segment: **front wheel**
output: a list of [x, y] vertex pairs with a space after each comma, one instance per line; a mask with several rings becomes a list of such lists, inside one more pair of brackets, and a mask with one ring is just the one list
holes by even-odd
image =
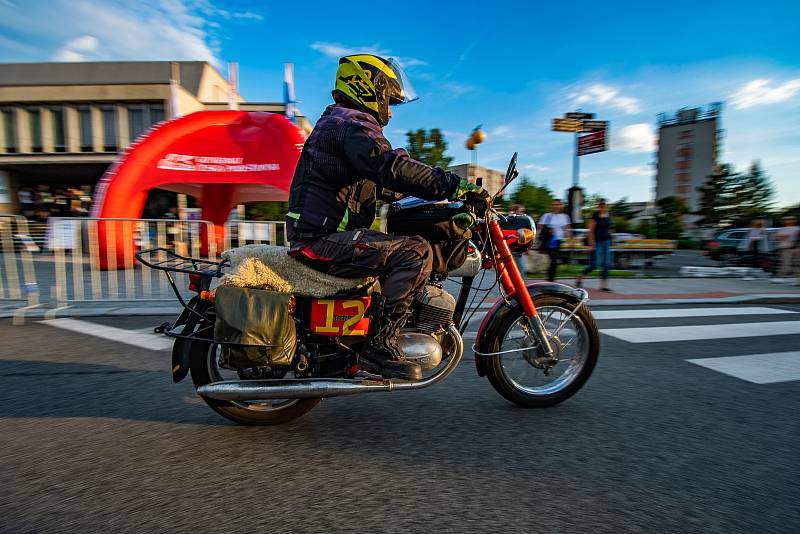
[[[293, 399], [266, 401], [227, 401], [202, 397], [205, 402], [215, 411], [221, 415], [239, 424], [255, 426], [276, 425], [287, 423], [305, 414], [318, 404], [321, 399]], [[213, 343], [207, 343], [194, 341], [191, 348], [190, 367], [192, 380], [196, 388], [216, 381], [242, 379], [236, 372], [223, 368], [220, 364], [220, 351], [219, 346]]]
[[535, 408], [549, 407], [562, 402], [574, 395], [588, 380], [597, 362], [599, 350], [599, 332], [595, 321], [587, 307], [583, 306], [573, 315], [577, 303], [557, 295], [542, 295], [534, 297], [534, 303], [549, 335], [554, 336], [551, 341], [557, 359], [555, 363], [544, 358], [520, 305], [507, 309], [497, 321], [487, 342], [480, 345], [483, 353], [505, 353], [492, 356], [475, 356], [487, 358], [486, 374], [493, 387], [508, 400], [522, 407]]

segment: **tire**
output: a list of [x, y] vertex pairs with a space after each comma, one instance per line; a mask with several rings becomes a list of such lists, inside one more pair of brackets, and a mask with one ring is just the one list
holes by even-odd
[[[580, 334], [582, 346], [580, 362], [571, 361], [565, 369], [561, 361], [552, 368], [556, 374], [561, 364], [566, 377], [553, 380], [554, 386], [542, 386], [541, 390], [535, 388], [526, 388], [509, 375], [509, 362], [518, 367], [527, 367], [547, 379], [543, 372], [532, 365], [526, 360], [527, 353], [487, 356], [486, 374], [493, 387], [505, 398], [511, 402], [525, 408], [544, 408], [553, 406], [567, 400], [580, 390], [592, 374], [597, 362], [599, 351], [599, 332], [595, 321], [588, 308], [584, 305], [573, 317], [567, 325], [575, 328], [576, 336]], [[522, 323], [524, 314], [520, 305], [500, 311], [504, 314], [496, 319], [491, 337], [481, 344], [482, 352], [498, 352], [505, 349], [503, 345], [507, 335], [515, 326]], [[549, 310], [561, 310], [558, 317], [565, 317], [574, 310], [577, 305], [573, 300], [557, 295], [548, 294], [535, 296], [534, 303], [544, 321]], [[554, 329], [548, 321], [545, 326], [551, 334]], [[567, 348], [574, 342], [565, 341]], [[522, 344], [527, 345], [527, 340]]]
[[[256, 426], [264, 426], [285, 424], [304, 415], [317, 405], [321, 399], [299, 399], [287, 401], [282, 405], [273, 406], [267, 403], [225, 401], [201, 396], [208, 406], [221, 415], [241, 425]], [[190, 367], [191, 375], [195, 388], [214, 382], [223, 380], [216, 365], [216, 353], [217, 345], [195, 341], [192, 345], [190, 356]]]

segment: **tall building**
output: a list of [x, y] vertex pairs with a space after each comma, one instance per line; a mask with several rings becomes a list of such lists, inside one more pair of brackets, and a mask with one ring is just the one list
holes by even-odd
[[[677, 111], [674, 115], [660, 114], [658, 118], [658, 142], [656, 188], [656, 199], [672, 196], [677, 196], [686, 200], [690, 212], [699, 210], [700, 195], [696, 189], [705, 183], [717, 163], [722, 134], [720, 125], [721, 103], [714, 103], [704, 108], [685, 108]], [[687, 222], [692, 222], [696, 217], [688, 217]]]
[[482, 187], [493, 195], [502, 188], [505, 176], [505, 172], [492, 169], [473, 164], [461, 164], [448, 167], [447, 170], [472, 183], [475, 183], [478, 177], [482, 179]]
[[[25, 211], [21, 205], [47, 204], [48, 211], [61, 215], [79, 215], [86, 211], [86, 198], [91, 199], [93, 188], [108, 167], [122, 151], [153, 125], [176, 114], [185, 115], [195, 111], [229, 109], [228, 82], [211, 64], [199, 61], [157, 62], [107, 62], [0, 64], [0, 213]], [[285, 113], [284, 103], [250, 103], [237, 96], [239, 110]], [[312, 125], [300, 114], [294, 122], [309, 132]]]

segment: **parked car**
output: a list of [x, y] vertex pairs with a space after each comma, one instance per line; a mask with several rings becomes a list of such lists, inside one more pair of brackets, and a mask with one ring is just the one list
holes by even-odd
[[716, 261], [721, 261], [725, 263], [732, 263], [741, 256], [740, 247], [748, 234], [749, 228], [730, 228], [718, 232], [709, 240], [706, 243], [706, 250], [709, 257]]
[[[729, 228], [718, 232], [709, 240], [705, 242], [705, 251], [710, 258], [730, 266], [751, 266], [751, 251], [742, 250], [743, 244], [749, 232], [749, 228]], [[777, 228], [769, 228], [766, 233], [769, 244], [770, 252], [762, 257], [761, 262], [762, 268], [768, 272], [774, 272], [778, 265], [776, 236]]]

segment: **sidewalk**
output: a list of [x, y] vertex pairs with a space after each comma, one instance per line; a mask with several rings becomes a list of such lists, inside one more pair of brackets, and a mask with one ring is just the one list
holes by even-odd
[[[779, 304], [800, 303], [800, 287], [796, 285], [771, 283], [768, 279], [745, 280], [730, 278], [669, 278], [643, 279], [612, 279], [609, 284], [613, 292], [602, 292], [597, 289], [599, 280], [590, 278], [584, 282], [589, 293], [591, 307], [638, 305], [719, 304], [744, 303]], [[24, 318], [32, 319], [91, 316], [175, 316], [182, 310], [176, 301], [160, 301], [110, 301], [73, 305], [61, 308], [41, 307], [25, 310]], [[489, 309], [500, 297], [499, 291], [494, 288], [479, 309]], [[18, 306], [0, 305], [0, 318], [12, 318]], [[455, 282], [447, 282], [444, 287], [456, 296], [460, 287]], [[494, 279], [487, 276], [482, 287], [487, 289], [493, 285]], [[574, 279], [559, 279], [558, 282], [570, 285], [574, 284]], [[529, 279], [530, 284], [539, 280]]]

